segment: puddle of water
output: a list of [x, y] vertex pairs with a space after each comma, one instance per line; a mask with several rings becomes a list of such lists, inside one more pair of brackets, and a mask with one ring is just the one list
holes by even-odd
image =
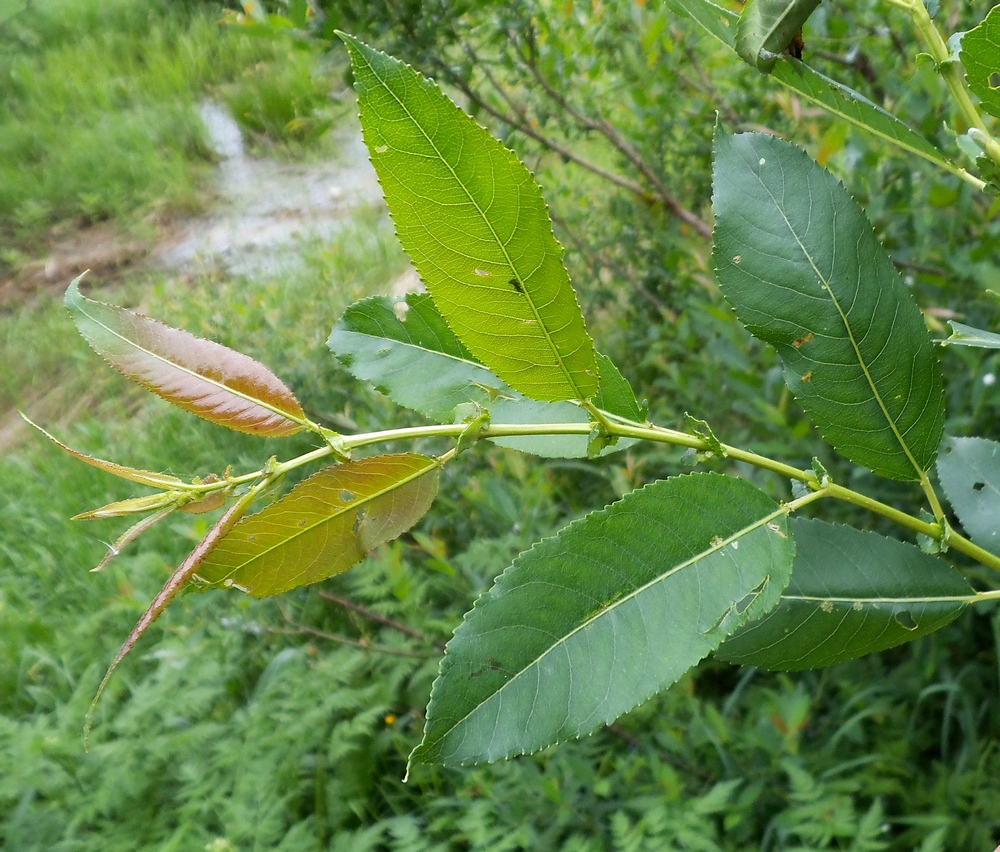
[[295, 263], [295, 244], [299, 239], [329, 237], [348, 220], [352, 208], [380, 203], [383, 195], [359, 132], [340, 136], [335, 161], [300, 164], [257, 158], [247, 154], [240, 127], [224, 108], [207, 101], [200, 108], [211, 146], [221, 159], [215, 186], [221, 200], [207, 215], [184, 223], [175, 236], [156, 250], [156, 259], [165, 267], [181, 270], [220, 265], [234, 274], [259, 275], [274, 274]]

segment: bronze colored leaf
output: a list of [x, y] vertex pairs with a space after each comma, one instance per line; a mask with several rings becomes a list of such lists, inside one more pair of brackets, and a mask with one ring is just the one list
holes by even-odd
[[257, 514], [244, 518], [201, 564], [197, 575], [210, 583], [238, 587], [257, 597], [274, 595], [333, 576], [360, 562], [369, 550], [408, 531], [427, 510], [436, 495], [439, 465], [435, 459], [417, 453], [381, 456], [342, 463], [314, 474], [280, 499]]
[[79, 293], [79, 278], [71, 283], [64, 300], [80, 332], [95, 350], [122, 374], [170, 402], [209, 421], [238, 431], [265, 436], [284, 436], [300, 431], [305, 417], [300, 404], [284, 383], [259, 362], [241, 353], [125, 309], [86, 298]]

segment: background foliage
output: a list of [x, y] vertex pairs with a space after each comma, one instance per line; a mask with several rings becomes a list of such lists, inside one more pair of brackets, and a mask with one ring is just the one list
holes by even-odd
[[[263, 603], [230, 595], [187, 595], [164, 617], [110, 687], [91, 754], [81, 752], [80, 725], [101, 673], [141, 610], [202, 531], [197, 520], [171, 521], [101, 575], [86, 574], [115, 528], [70, 529], [67, 516], [122, 496], [103, 474], [65, 461], [53, 447], [22, 443], [5, 460], [0, 510], [0, 840], [10, 849], [746, 849], [987, 849], [1000, 834], [998, 614], [983, 606], [939, 633], [885, 654], [791, 677], [707, 663], [673, 689], [594, 736], [528, 759], [458, 772], [421, 766], [403, 786], [405, 756], [417, 741], [442, 642], [477, 596], [520, 550], [601, 501], [684, 467], [679, 450], [633, 451], [596, 463], [548, 462], [499, 450], [465, 454], [459, 474], [445, 470], [435, 511], [411, 534], [340, 578]], [[685, 410], [706, 418], [717, 434], [803, 464], [824, 450], [779, 380], [775, 357], [747, 337], [716, 291], [702, 222], [709, 217], [711, 133], [717, 108], [730, 131], [769, 126], [832, 168], [863, 207], [933, 323], [955, 314], [978, 328], [995, 325], [996, 304], [979, 294], [997, 285], [998, 203], [836, 125], [721, 53], [700, 31], [662, 6], [632, 2], [479, 4], [335, 3], [309, 27], [317, 40], [335, 24], [435, 75], [530, 164], [546, 191], [589, 322], [663, 424], [682, 425]], [[285, 75], [312, 82], [324, 43], [306, 49], [217, 27], [221, 10], [209, 4], [116, 3], [46, 3], [3, 26], [1, 57], [11, 120], [1, 124], [0, 220], [9, 264], [67, 218], [123, 218], [194, 205], [209, 160], [192, 106], [202, 89], [236, 79], [232, 104], [277, 104], [260, 112], [324, 122], [315, 94], [299, 108]], [[181, 286], [152, 271], [118, 284], [114, 299], [257, 356], [293, 386], [309, 412], [374, 429], [399, 416], [383, 399], [358, 387], [325, 351], [324, 338], [351, 300], [382, 291], [405, 264], [385, 219], [374, 213], [327, 244], [309, 245], [295, 274], [249, 279], [210, 273]], [[821, 8], [805, 33], [814, 64], [894, 108], [944, 145], [939, 94], [926, 67], [918, 66], [905, 19], [886, 6], [858, 1], [845, 11]], [[269, 452], [257, 439], [222, 432], [155, 402], [141, 403], [112, 375], [91, 388], [106, 426], [84, 413], [59, 425], [59, 434], [87, 452], [115, 446], [116, 457], [142, 467], [205, 475], [218, 458], [248, 465]], [[944, 360], [951, 434], [996, 435], [996, 354], [952, 347]], [[79, 352], [69, 322], [42, 300], [3, 311], [5, 375], [51, 340]], [[942, 4], [950, 30], [980, 21], [987, 4]], [[81, 388], [77, 366], [60, 375], [43, 359], [35, 376]], [[73, 114], [79, 134], [45, 129], [46, 114]], [[267, 140], [291, 119], [243, 122]], [[140, 54], [164, 63], [154, 75], [123, 62]], [[910, 485], [881, 482], [881, 500], [906, 496]], [[135, 168], [124, 180], [98, 171], [105, 161]], [[765, 474], [741, 470], [753, 482], [782, 496]], [[847, 482], [869, 474], [846, 467], [834, 474]], [[100, 156], [112, 139], [123, 155]], [[294, 1], [271, 8], [291, 15]]]

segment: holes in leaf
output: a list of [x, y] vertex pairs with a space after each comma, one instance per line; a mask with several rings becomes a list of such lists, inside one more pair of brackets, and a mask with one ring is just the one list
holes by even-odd
[[916, 630], [919, 626], [908, 610], [898, 610], [893, 616], [895, 621], [903, 628], [910, 631]]
[[401, 300], [394, 303], [393, 308], [394, 313], [398, 321], [405, 322], [408, 313], [410, 309], [409, 305], [405, 300]]
[[983, 482], [980, 481], [973, 483], [972, 488], [973, 491], [978, 492], [982, 491], [987, 485]]
[[362, 525], [366, 519], [368, 513], [366, 507], [362, 506], [358, 510], [353, 528], [353, 532], [355, 536], [359, 535]]
[[989, 80], [989, 84], [991, 88], [996, 89], [1000, 89], [1000, 73], [995, 72], [990, 75]]
[[350, 502], [355, 499], [356, 495], [352, 492], [345, 489], [340, 492], [340, 498], [341, 502], [345, 504]]

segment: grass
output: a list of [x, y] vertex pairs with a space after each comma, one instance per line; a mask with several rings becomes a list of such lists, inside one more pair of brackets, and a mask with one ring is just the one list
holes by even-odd
[[0, 231], [7, 244], [0, 262], [17, 260], [16, 250], [42, 239], [54, 224], [70, 219], [85, 223], [111, 219], [126, 223], [193, 211], [203, 202], [203, 178], [214, 156], [206, 145], [196, 105], [208, 93], [234, 104], [240, 120], [257, 131], [258, 137], [289, 145], [313, 142], [328, 126], [328, 120], [314, 114], [329, 93], [330, 77], [318, 72], [314, 53], [278, 40], [255, 38], [220, 24], [221, 8], [208, 4], [191, 4], [191, 8], [141, 0], [39, 0], [0, 29], [0, 76], [6, 82], [0, 94]]

